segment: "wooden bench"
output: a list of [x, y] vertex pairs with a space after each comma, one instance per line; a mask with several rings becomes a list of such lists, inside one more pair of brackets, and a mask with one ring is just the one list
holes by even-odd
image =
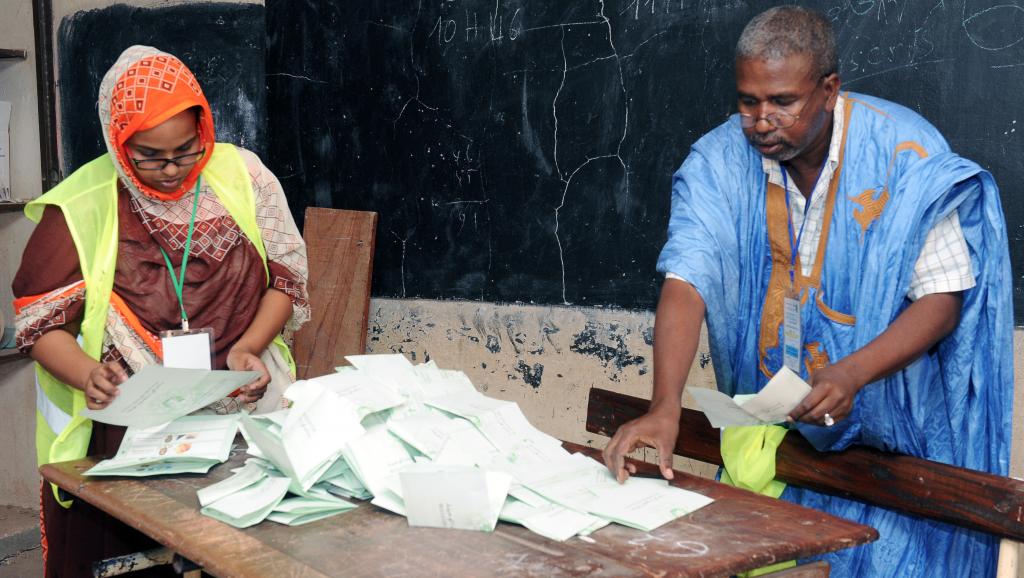
[[[1024, 481], [966, 469], [910, 456], [888, 453], [865, 447], [853, 447], [841, 452], [819, 453], [800, 435], [788, 435], [779, 448], [776, 460], [776, 478], [789, 484], [983, 532], [1016, 541], [1024, 541]], [[646, 413], [650, 401], [594, 387], [590, 392], [586, 428], [590, 432], [610, 436], [623, 424]], [[703, 413], [683, 407], [674, 454], [712, 464], [722, 465], [719, 430], [711, 426]]]

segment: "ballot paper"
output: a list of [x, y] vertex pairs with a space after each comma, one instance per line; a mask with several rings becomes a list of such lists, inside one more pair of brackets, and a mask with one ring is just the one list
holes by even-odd
[[453, 433], [463, 428], [472, 427], [466, 420], [451, 416], [441, 411], [429, 407], [416, 414], [401, 418], [390, 419], [385, 423], [388, 431], [424, 455], [432, 459], [438, 456]]
[[213, 502], [201, 508], [201, 513], [237, 528], [245, 528], [263, 521], [285, 496], [289, 487], [289, 479], [282, 477], [267, 476], [241, 490]]
[[580, 454], [574, 454], [567, 459], [545, 466], [534, 465], [517, 471], [516, 476], [522, 484], [542, 496], [564, 507], [645, 531], [650, 531], [677, 518], [697, 510], [713, 502], [712, 499], [697, 493], [670, 486], [666, 480], [631, 477], [621, 485], [602, 464]]
[[241, 527], [267, 519], [281, 524], [299, 525], [348, 511], [354, 505], [342, 498], [369, 499], [376, 506], [406, 517], [411, 525], [491, 531], [499, 519], [517, 523], [557, 541], [587, 535], [613, 522], [648, 531], [712, 501], [708, 498], [670, 486], [663, 480], [631, 480], [621, 487], [602, 464], [584, 455], [567, 453], [558, 440], [533, 428], [516, 404], [480, 395], [462, 372], [444, 370], [431, 363], [413, 366], [400, 354], [349, 357], [351, 365], [332, 375], [297, 382], [284, 394], [292, 403], [289, 409], [239, 419], [251, 456], [233, 477], [199, 491], [203, 513]]
[[169, 474], [192, 473], [206, 473], [211, 467], [228, 459], [238, 423], [238, 415], [202, 415], [181, 417], [165, 425], [147, 428], [128, 427], [117, 453], [113, 458], [101, 461], [84, 474], [93, 476], [129, 476], [136, 477]]
[[668, 485], [665, 481], [631, 477], [623, 484], [615, 483], [609, 472], [609, 482], [598, 486], [595, 490], [596, 496], [585, 506], [588, 512], [615, 522], [644, 531], [650, 531], [677, 518], [697, 510], [711, 503], [712, 499], [697, 493]]
[[354, 509], [358, 505], [337, 498], [329, 500], [305, 497], [286, 497], [278, 503], [266, 518], [271, 521], [290, 526], [297, 526], [302, 525]]
[[233, 391], [259, 378], [260, 372], [169, 368], [158, 365], [144, 366], [129, 379], [118, 386], [120, 393], [107, 407], [99, 410], [83, 410], [80, 415], [96, 421], [113, 425], [147, 427], [163, 424], [193, 412], [223, 398]]
[[268, 476], [267, 470], [253, 463], [247, 463], [231, 476], [221, 481], [203, 488], [197, 491], [197, 496], [200, 506], [204, 507], [229, 496], [257, 483]]
[[321, 386], [312, 385], [311, 389], [318, 389], [315, 395], [306, 396], [294, 404], [285, 417], [283, 425], [250, 416], [243, 416], [241, 422], [246, 436], [259, 450], [260, 454], [304, 490], [308, 489], [320, 480], [341, 454], [347, 442], [360, 436], [364, 433], [355, 409], [350, 403]]
[[416, 400], [422, 399], [424, 395], [422, 384], [416, 373], [412, 364], [402, 354], [346, 355], [346, 360], [360, 371], [369, 374], [376, 380], [385, 384], [404, 398]]
[[346, 498], [365, 500], [370, 500], [373, 496], [351, 470], [348, 466], [344, 459], [340, 459], [335, 463], [345, 465], [345, 470], [330, 476], [325, 475], [322, 479], [323, 483], [327, 484], [327, 490], [333, 494]]
[[[346, 371], [346, 372], [330, 374], [308, 380], [306, 383], [319, 385], [351, 403], [355, 408], [360, 419], [370, 414], [392, 408], [401, 405], [406, 400], [387, 384], [372, 378], [366, 371]], [[294, 399], [296, 388], [306, 387], [301, 381], [290, 386], [286, 395], [289, 399]]]
[[607, 521], [597, 517], [570, 509], [550, 502], [535, 507], [513, 497], [509, 496], [500, 514], [501, 520], [521, 525], [536, 533], [556, 541], [564, 541], [578, 534], [586, 532], [596, 525], [606, 525]]
[[416, 463], [402, 470], [399, 474], [407, 519], [410, 526], [419, 526], [484, 531], [493, 531], [509, 490], [512, 478], [500, 472], [490, 472], [467, 466], [448, 466], [429, 463]]
[[376, 429], [350, 441], [343, 450], [343, 456], [360, 482], [375, 496], [382, 495], [389, 491], [394, 493], [398, 490], [397, 475], [400, 471], [414, 463], [412, 457], [399, 440], [383, 429]]
[[426, 404], [466, 419], [476, 427], [498, 450], [508, 453], [525, 443], [531, 448], [546, 449], [558, 455], [564, 454], [560, 441], [534, 428], [528, 421], [515, 403], [487, 397], [474, 391], [426, 400]]
[[739, 426], [776, 424], [785, 421], [787, 416], [804, 398], [811, 391], [811, 387], [796, 374], [783, 366], [760, 392], [752, 396], [737, 396], [733, 398], [716, 390], [700, 388], [692, 388], [688, 389], [714, 428]]
[[439, 369], [433, 360], [413, 367], [414, 371], [421, 384], [421, 388], [427, 398], [462, 393], [475, 393], [476, 389], [470, 380], [462, 371]]
[[433, 461], [439, 464], [476, 466], [485, 468], [493, 464], [504, 464], [504, 457], [501, 453], [482, 433], [467, 422], [461, 420], [461, 426], [451, 431], [447, 440], [441, 451], [437, 454]]

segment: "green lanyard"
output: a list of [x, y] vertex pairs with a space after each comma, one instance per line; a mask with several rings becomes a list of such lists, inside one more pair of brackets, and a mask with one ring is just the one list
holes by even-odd
[[187, 263], [192, 241], [199, 196], [201, 181], [201, 176], [197, 181], [196, 188], [194, 194], [194, 200], [188, 232], [184, 248], [184, 253], [181, 266], [180, 277], [176, 276], [172, 263], [168, 255], [164, 249], [158, 245], [163, 256], [171, 278], [172, 285], [175, 291], [180, 306], [182, 321], [182, 328], [185, 332], [189, 330], [188, 319], [183, 300], [183, 290]]

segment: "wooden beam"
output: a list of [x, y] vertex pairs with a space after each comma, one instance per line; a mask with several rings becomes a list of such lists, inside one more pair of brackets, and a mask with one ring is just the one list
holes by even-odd
[[294, 350], [298, 379], [333, 373], [336, 366], [344, 364], [343, 356], [365, 353], [377, 213], [311, 207], [306, 210], [304, 228], [309, 266], [308, 290], [312, 317], [296, 334]]
[[27, 51], [23, 49], [10, 49], [0, 48], [0, 59], [23, 59], [27, 58]]
[[[1024, 482], [1009, 478], [962, 468], [914, 457], [883, 452], [871, 448], [856, 446], [841, 452], [818, 453], [801, 435], [789, 434], [777, 452], [776, 477], [790, 484], [1016, 540], [1024, 540]], [[587, 431], [610, 436], [624, 423], [647, 412], [649, 401], [605, 390], [593, 388], [588, 406]], [[722, 465], [718, 430], [711, 427], [703, 413], [683, 407], [675, 454], [713, 464]]]

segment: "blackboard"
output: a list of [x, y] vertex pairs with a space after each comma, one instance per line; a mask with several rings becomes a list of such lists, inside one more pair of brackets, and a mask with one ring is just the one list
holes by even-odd
[[[671, 176], [699, 136], [722, 121], [734, 108], [733, 49], [742, 27], [754, 14], [777, 2], [670, 0], [377, 0], [372, 2], [267, 0], [269, 145], [270, 163], [282, 178], [297, 216], [305, 205], [374, 210], [380, 213], [373, 293], [386, 296], [651, 308], [661, 283], [653, 267], [665, 237]], [[1016, 275], [1024, 272], [1021, 240], [1024, 229], [1024, 117], [1020, 118], [1024, 78], [1024, 8], [1001, 1], [832, 0], [802, 3], [825, 11], [836, 26], [844, 87], [897, 101], [922, 113], [944, 133], [955, 150], [992, 171], [1001, 187]], [[1024, 292], [1019, 282], [1014, 295], [1020, 313]]]
[[264, 8], [261, 4], [202, 3], [153, 8], [141, 8], [120, 4], [98, 9], [74, 12], [59, 23], [56, 46], [58, 67], [59, 123], [61, 131], [62, 169], [66, 175], [106, 151], [96, 108], [99, 86], [103, 76], [124, 49], [135, 44], [152, 46], [178, 57], [193, 71], [205, 92], [213, 113], [218, 140], [235, 143], [261, 154], [265, 153], [266, 90], [263, 77], [266, 36], [264, 29]]

